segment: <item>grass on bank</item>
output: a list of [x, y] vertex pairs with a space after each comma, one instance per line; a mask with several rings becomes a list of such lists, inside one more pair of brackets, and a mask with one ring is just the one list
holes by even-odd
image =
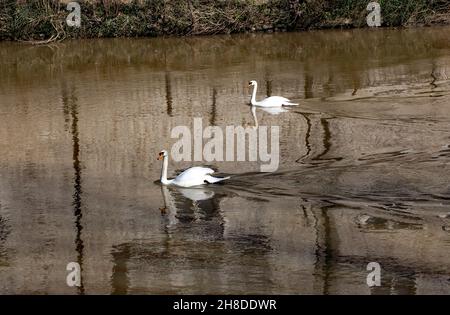
[[[80, 1], [82, 13], [81, 28], [69, 27], [65, 22], [68, 12], [65, 4], [55, 0], [3, 0], [0, 4], [0, 39], [47, 42], [69, 38], [112, 37], [126, 37], [175, 35], [182, 36], [263, 31], [298, 30], [344, 27], [366, 27], [366, 7], [370, 0], [237, 0], [148, 0], [122, 1], [116, 0]], [[382, 12], [383, 26], [429, 25], [435, 23], [450, 23], [450, 0], [379, 0]]]

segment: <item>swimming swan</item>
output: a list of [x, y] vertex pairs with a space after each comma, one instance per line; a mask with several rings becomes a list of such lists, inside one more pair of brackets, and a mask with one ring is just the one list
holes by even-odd
[[280, 107], [284, 105], [285, 106], [291, 106], [298, 105], [297, 103], [293, 103], [288, 99], [283, 97], [277, 96], [272, 96], [265, 99], [261, 101], [256, 101], [257, 83], [257, 82], [253, 80], [249, 82], [249, 86], [254, 86], [252, 94], [251, 103], [253, 106], [268, 107]]
[[161, 173], [161, 183], [164, 185], [174, 185], [182, 187], [189, 187], [215, 183], [225, 180], [231, 177], [224, 177], [222, 178], [210, 176], [215, 172], [213, 169], [204, 167], [192, 167], [185, 170], [180, 174], [173, 179], [167, 179], [168, 157], [168, 152], [165, 150], [163, 150], [159, 153], [158, 160], [163, 160], [163, 165]]

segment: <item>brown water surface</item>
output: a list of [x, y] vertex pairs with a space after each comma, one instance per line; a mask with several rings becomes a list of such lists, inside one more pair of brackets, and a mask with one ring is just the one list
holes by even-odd
[[[274, 293], [311, 294], [450, 294], [450, 28], [356, 30], [185, 38], [75, 40], [46, 46], [33, 46], [17, 43], [0, 42], [0, 293], [127, 294], [209, 293], [260, 294]], [[202, 117], [203, 126], [254, 125], [246, 83], [253, 79], [259, 82], [258, 98], [280, 94], [301, 104], [280, 114], [256, 109], [258, 125], [280, 126], [280, 166], [275, 173], [259, 173], [261, 162], [169, 162], [170, 175], [191, 165], [210, 164], [233, 177], [224, 185], [195, 189], [162, 188], [158, 183], [161, 164], [156, 159], [159, 150], [170, 149], [176, 140], [169, 137], [173, 126], [192, 126], [195, 117]], [[66, 265], [73, 260], [82, 266], [82, 285], [78, 288], [68, 287]], [[381, 287], [368, 288], [366, 282], [368, 262], [381, 264]]]

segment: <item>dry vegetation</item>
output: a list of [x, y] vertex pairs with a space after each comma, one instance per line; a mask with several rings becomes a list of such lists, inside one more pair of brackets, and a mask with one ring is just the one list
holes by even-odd
[[[23, 40], [44, 43], [67, 38], [98, 37], [181, 35], [194, 35], [266, 31], [303, 30], [315, 28], [346, 27], [364, 27], [368, 0], [247, 0], [146, 0], [124, 1], [114, 0], [80, 1], [82, 9], [82, 24], [80, 28], [68, 27], [65, 22], [68, 12], [65, 4], [57, 0], [3, 0], [0, 4], [0, 39]], [[383, 26], [396, 26], [443, 24], [449, 23], [450, 1], [446, 0], [379, 0], [382, 10]]]

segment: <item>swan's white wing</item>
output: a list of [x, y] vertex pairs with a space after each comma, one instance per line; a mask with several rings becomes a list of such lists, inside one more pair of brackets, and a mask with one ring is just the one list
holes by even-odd
[[230, 178], [230, 176], [224, 177], [215, 177], [208, 175], [206, 175], [205, 178], [205, 182], [209, 183], [211, 184], [220, 182], [226, 180]]
[[267, 99], [271, 99], [281, 102], [290, 102], [290, 100], [284, 97], [278, 96], [272, 96]]
[[214, 170], [210, 168], [200, 167], [191, 167], [180, 174], [173, 180], [173, 184], [184, 187], [188, 187], [192, 186], [201, 185], [205, 183], [205, 176], [214, 173]]
[[188, 180], [194, 177], [203, 177], [206, 175], [215, 173], [214, 172], [214, 170], [210, 168], [202, 167], [192, 167], [188, 169], [187, 169], [178, 175], [175, 179], [180, 180]]
[[266, 107], [279, 107], [283, 105], [283, 104], [290, 103], [290, 100], [286, 98], [279, 96], [271, 96], [259, 102], [259, 106]]

